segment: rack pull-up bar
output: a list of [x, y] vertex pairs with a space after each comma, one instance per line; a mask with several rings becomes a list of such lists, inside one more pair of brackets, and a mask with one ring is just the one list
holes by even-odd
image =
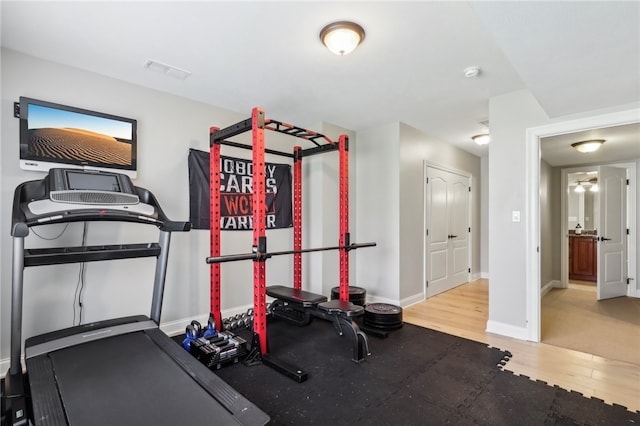
[[206, 263], [210, 264], [246, 260], [253, 260], [266, 259], [274, 256], [285, 255], [323, 251], [338, 250], [354, 250], [360, 248], [377, 246], [375, 242], [371, 242], [367, 243], [355, 243], [345, 246], [337, 246], [291, 250], [271, 252], [263, 252], [255, 251], [251, 253], [226, 255], [220, 256], [212, 256], [206, 258]]

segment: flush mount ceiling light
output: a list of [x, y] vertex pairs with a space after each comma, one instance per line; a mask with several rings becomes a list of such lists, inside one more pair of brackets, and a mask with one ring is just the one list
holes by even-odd
[[343, 56], [353, 51], [365, 38], [365, 31], [361, 26], [355, 23], [347, 21], [340, 21], [329, 24], [322, 29], [320, 33], [320, 38], [323, 44], [332, 52], [337, 55]]
[[465, 77], [468, 78], [477, 78], [480, 73], [480, 68], [476, 66], [472, 66], [467, 68], [463, 71]]
[[588, 140], [577, 142], [570, 145], [581, 153], [588, 153], [593, 152], [599, 149], [601, 145], [606, 141], [602, 139], [595, 139], [593, 140]]
[[476, 144], [481, 145], [485, 145], [489, 143], [490, 141], [490, 135], [488, 134], [478, 134], [480, 135], [476, 135], [471, 138]]

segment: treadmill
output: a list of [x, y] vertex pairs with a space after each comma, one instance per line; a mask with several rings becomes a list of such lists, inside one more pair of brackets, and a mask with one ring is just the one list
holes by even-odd
[[[269, 422], [269, 416], [223, 381], [159, 329], [171, 232], [190, 230], [190, 223], [171, 221], [166, 217], [153, 194], [147, 190], [133, 185], [124, 174], [70, 169], [52, 169], [44, 179], [26, 182], [15, 188], [12, 217], [13, 252], [10, 368], [5, 377], [4, 395], [8, 425], [155, 425], [263, 425]], [[28, 338], [24, 350], [26, 374], [21, 364], [23, 272], [25, 267], [132, 258], [157, 257], [150, 316], [139, 315], [84, 324]], [[157, 242], [134, 244], [28, 249], [24, 249], [24, 240], [33, 226], [74, 221], [102, 221], [131, 222], [159, 227], [160, 234]]]

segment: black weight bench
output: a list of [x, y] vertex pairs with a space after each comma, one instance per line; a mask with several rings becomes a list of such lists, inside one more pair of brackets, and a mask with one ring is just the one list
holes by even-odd
[[311, 320], [311, 309], [315, 309], [319, 304], [328, 300], [325, 296], [289, 287], [278, 285], [266, 287], [266, 294], [275, 299], [271, 306], [271, 316], [282, 319], [299, 326], [304, 326], [309, 324]]
[[353, 341], [353, 362], [360, 362], [370, 355], [367, 336], [360, 329], [354, 318], [364, 315], [364, 307], [353, 303], [336, 300], [328, 301], [325, 296], [284, 286], [277, 285], [267, 287], [266, 294], [275, 299], [271, 306], [271, 315], [276, 318], [280, 318], [297, 325], [302, 326], [309, 324], [313, 316], [332, 321], [339, 335], [344, 335], [344, 329], [349, 330]]

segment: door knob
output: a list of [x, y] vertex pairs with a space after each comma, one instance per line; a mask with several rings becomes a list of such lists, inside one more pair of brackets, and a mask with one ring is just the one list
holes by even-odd
[[607, 241], [611, 240], [610, 238], [600, 237], [599, 236], [599, 241]]

